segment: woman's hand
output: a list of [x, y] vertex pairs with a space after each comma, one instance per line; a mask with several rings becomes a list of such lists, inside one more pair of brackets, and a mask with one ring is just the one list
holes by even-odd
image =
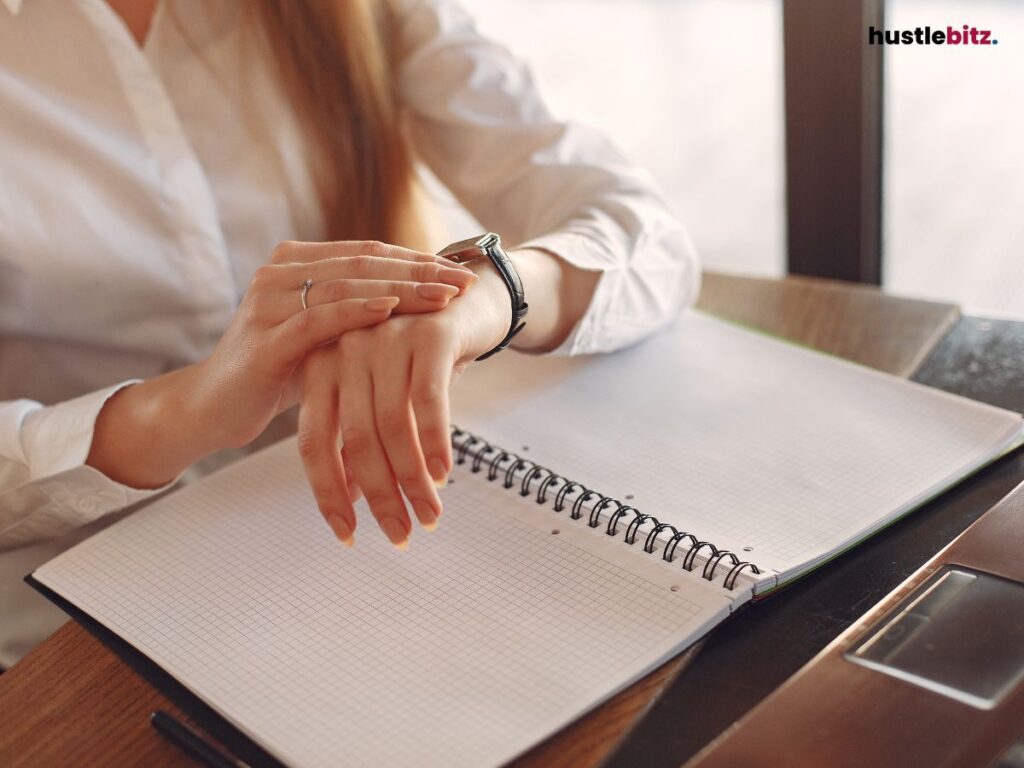
[[[446, 306], [453, 296], [476, 280], [473, 275], [443, 259], [377, 243], [345, 242], [320, 244], [284, 243], [275, 250], [272, 264], [258, 269], [232, 322], [207, 360], [119, 391], [104, 406], [97, 419], [93, 443], [86, 462], [116, 480], [137, 488], [160, 487], [202, 456], [219, 449], [246, 444], [260, 434], [272, 418], [295, 401], [299, 384], [293, 373], [305, 355], [317, 347], [353, 330], [379, 324], [393, 313], [433, 312]], [[301, 307], [301, 285], [307, 279], [314, 281], [307, 294], [308, 310]]]
[[[391, 318], [388, 322], [348, 332], [332, 344], [311, 352], [304, 361], [298, 436], [299, 451], [320, 510], [340, 540], [351, 546], [356, 523], [352, 501], [361, 491], [382, 530], [396, 547], [405, 548], [412, 528], [405, 502], [406, 498], [423, 528], [432, 529], [443, 511], [436, 487], [443, 487], [453, 464], [449, 432], [449, 386], [453, 373], [498, 344], [507, 333], [511, 318], [511, 305], [505, 284], [487, 263], [472, 266], [482, 279], [440, 312]], [[344, 446], [338, 451], [339, 435]]]
[[[354, 241], [338, 243], [284, 243], [276, 249], [271, 263], [257, 270], [238, 312], [211, 355], [201, 363], [202, 383], [193, 394], [202, 410], [217, 414], [218, 445], [241, 447], [259, 435], [273, 417], [297, 401], [298, 381], [291, 376], [304, 356], [316, 347], [355, 329], [378, 324], [393, 313], [407, 314], [438, 311], [476, 278], [468, 272], [436, 257], [392, 246]], [[313, 282], [307, 293], [307, 311], [301, 306], [301, 285], [307, 279]]]

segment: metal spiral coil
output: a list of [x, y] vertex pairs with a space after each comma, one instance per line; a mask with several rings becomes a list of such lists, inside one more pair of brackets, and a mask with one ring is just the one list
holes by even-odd
[[[661, 522], [654, 516], [644, 514], [634, 507], [567, 479], [530, 460], [492, 445], [468, 432], [452, 426], [451, 438], [457, 464], [463, 465], [471, 455], [470, 471], [477, 474], [487, 467], [487, 480], [493, 482], [502, 474], [502, 487], [511, 490], [516, 483], [515, 474], [523, 469], [518, 492], [521, 497], [534, 496], [536, 504], [545, 504], [550, 493], [556, 489], [552, 506], [555, 512], [564, 512], [568, 498], [573, 496], [569, 517], [574, 520], [582, 519], [586, 501], [596, 500], [587, 517], [587, 525], [592, 528], [600, 527], [602, 512], [608, 514], [605, 532], [607, 536], [616, 536], [625, 517], [632, 515], [625, 528], [623, 540], [627, 545], [635, 545], [641, 526], [653, 524], [643, 541], [643, 551], [653, 555], [659, 545], [658, 537], [665, 532], [672, 533], [660, 550], [662, 559], [670, 563], [676, 561], [680, 543], [686, 541], [688, 545], [681, 556], [683, 570], [694, 572], [699, 554], [706, 550], [708, 555], [699, 576], [712, 582], [720, 566], [729, 568], [723, 580], [723, 588], [732, 591], [744, 569], [758, 575], [763, 572], [753, 563], [742, 559], [733, 552], [716, 547], [713, 543], [700, 539], [693, 533], [680, 530], [671, 524]], [[501, 467], [506, 461], [510, 462], [507, 467]]]

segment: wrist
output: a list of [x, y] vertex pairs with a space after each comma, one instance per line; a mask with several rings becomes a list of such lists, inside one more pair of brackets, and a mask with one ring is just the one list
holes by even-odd
[[510, 330], [512, 318], [512, 303], [508, 288], [495, 268], [488, 260], [474, 261], [467, 265], [479, 278], [476, 284], [467, 290], [467, 298], [471, 298], [476, 308], [472, 322], [473, 338], [467, 357], [474, 359], [492, 350], [502, 342]]
[[113, 395], [104, 405], [95, 421], [92, 444], [86, 463], [118, 482], [138, 489], [157, 488], [167, 484], [208, 451], [202, 440], [202, 430], [198, 420], [190, 419], [186, 386], [193, 374], [189, 367], [126, 387]]
[[[175, 427], [176, 437], [184, 448], [183, 453], [193, 456], [192, 462], [217, 451], [242, 447], [258, 436], [259, 431], [250, 425], [251, 418], [236, 419], [238, 406], [244, 414], [251, 405], [246, 395], [233, 399], [225, 395], [226, 384], [217, 373], [217, 367], [208, 357], [174, 372], [175, 377], [154, 404], [154, 419], [166, 424], [166, 414], [178, 414]], [[235, 404], [235, 408], [230, 407], [229, 402]]]
[[219, 386], [211, 386], [208, 358], [173, 371], [160, 393], [154, 398], [152, 414], [154, 421], [162, 425], [169, 437], [173, 437], [183, 448], [181, 455], [189, 464], [211, 453], [227, 448], [236, 447], [231, 436], [224, 433], [221, 427], [223, 421], [224, 399], [221, 395]]

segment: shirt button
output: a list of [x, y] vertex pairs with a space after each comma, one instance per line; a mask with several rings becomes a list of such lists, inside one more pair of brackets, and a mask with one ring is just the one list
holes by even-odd
[[95, 513], [98, 506], [99, 498], [94, 495], [84, 495], [79, 497], [76, 504], [78, 511], [89, 514]]

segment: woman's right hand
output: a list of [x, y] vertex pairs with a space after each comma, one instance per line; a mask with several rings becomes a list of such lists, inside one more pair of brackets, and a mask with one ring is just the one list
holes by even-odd
[[[477, 278], [471, 272], [437, 257], [383, 244], [353, 241], [332, 243], [282, 243], [275, 251], [271, 263], [257, 270], [232, 321], [209, 357], [191, 366], [120, 390], [105, 404], [98, 417], [87, 463], [115, 480], [137, 488], [158, 487], [171, 480], [193, 462], [217, 449], [246, 445], [262, 432], [272, 418], [295, 402], [299, 387], [294, 371], [308, 352], [348, 331], [378, 324], [394, 313], [431, 312], [445, 307], [451, 298]], [[305, 280], [313, 280], [307, 295], [308, 310], [301, 307], [301, 287]]]
[[[391, 315], [430, 312], [444, 308], [457, 293], [477, 278], [469, 271], [437, 257], [381, 244], [354, 241], [335, 243], [282, 243], [275, 251], [271, 263], [257, 270], [233, 321], [210, 356], [200, 364], [203, 374], [194, 395], [203, 410], [217, 414], [217, 444], [229, 447], [243, 446], [259, 435], [273, 417], [296, 402], [299, 382], [291, 376], [305, 355], [313, 349], [352, 330], [380, 323]], [[307, 295], [308, 310], [301, 309], [301, 286], [306, 279], [313, 280]]]

